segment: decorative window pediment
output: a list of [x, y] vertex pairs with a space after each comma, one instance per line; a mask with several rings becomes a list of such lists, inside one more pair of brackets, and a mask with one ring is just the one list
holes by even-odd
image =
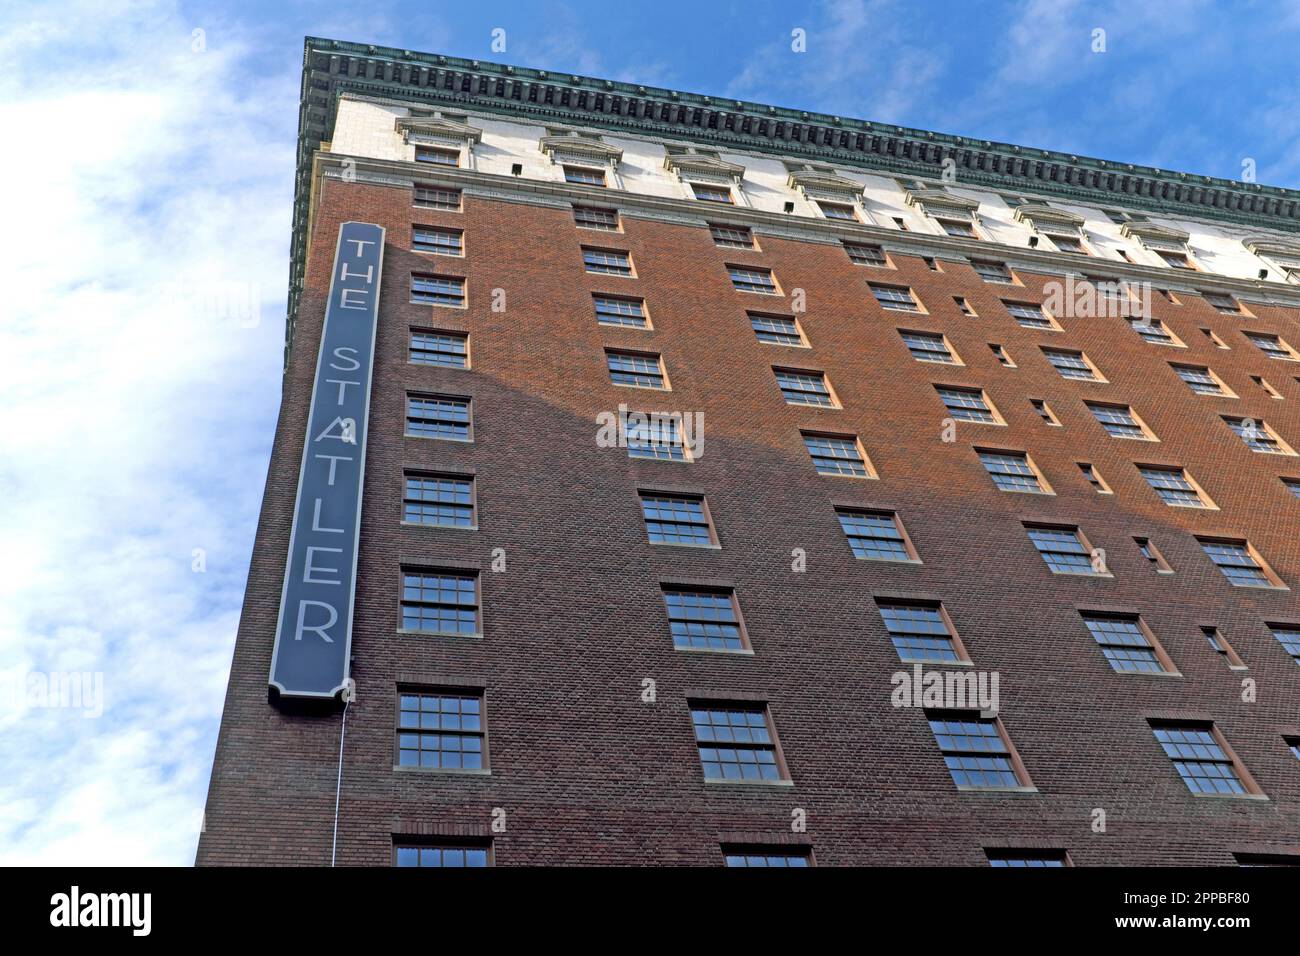
[[787, 181], [789, 187], [803, 193], [806, 198], [813, 201], [822, 200], [853, 203], [862, 201], [864, 185], [830, 172], [811, 170], [804, 171], [791, 171]]
[[1026, 203], [1017, 207], [1014, 216], [1015, 220], [1028, 225], [1036, 231], [1048, 235], [1080, 236], [1084, 221], [1083, 217], [1065, 210], [1039, 203]]
[[575, 132], [551, 133], [541, 138], [540, 148], [556, 165], [575, 164], [602, 167], [615, 167], [622, 159], [623, 151], [594, 137], [581, 135]]
[[481, 141], [482, 130], [462, 122], [439, 116], [413, 116], [399, 117], [395, 120], [395, 130], [403, 134], [405, 143], [423, 145], [444, 145], [458, 148], [471, 147]]
[[906, 203], [933, 217], [945, 216], [950, 217], [973, 218], [980, 205], [978, 201], [953, 194], [941, 188], [920, 187], [906, 190]]
[[698, 152], [677, 152], [669, 150], [665, 158], [664, 166], [669, 171], [677, 175], [682, 181], [724, 184], [730, 186], [739, 184], [745, 173], [745, 167], [740, 165], [724, 161], [715, 155]]
[[1186, 252], [1188, 247], [1189, 234], [1184, 231], [1150, 222], [1127, 222], [1121, 226], [1120, 234], [1127, 238], [1134, 239], [1148, 249]]
[[1300, 243], [1269, 237], [1247, 237], [1241, 241], [1250, 252], [1275, 264], [1285, 271], [1289, 272], [1300, 269]]

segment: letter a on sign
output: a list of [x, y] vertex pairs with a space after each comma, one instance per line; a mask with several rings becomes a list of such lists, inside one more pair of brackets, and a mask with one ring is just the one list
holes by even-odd
[[369, 406], [385, 231], [381, 226], [348, 221], [340, 227], [309, 412], [269, 681], [270, 687], [282, 697], [333, 698], [342, 692], [348, 681], [357, 556]]

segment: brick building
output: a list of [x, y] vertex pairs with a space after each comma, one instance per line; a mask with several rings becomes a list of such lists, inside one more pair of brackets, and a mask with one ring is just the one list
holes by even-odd
[[[306, 41], [284, 394], [197, 857], [199, 864], [620, 864], [1214, 864], [1300, 861], [1300, 540], [1300, 192], [633, 85], [335, 41]], [[279, 633], [291, 534], [309, 534], [298, 495], [323, 330], [347, 221], [383, 228], [349, 647], [342, 674], [356, 682], [340, 758], [343, 706], [332, 694], [268, 693], [272, 655], [320, 651], [323, 635]]]

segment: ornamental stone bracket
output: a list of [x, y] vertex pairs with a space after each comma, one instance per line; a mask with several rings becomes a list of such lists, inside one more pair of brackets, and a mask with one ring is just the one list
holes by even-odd
[[1180, 251], [1186, 251], [1190, 235], [1185, 231], [1149, 222], [1125, 222], [1121, 228], [1121, 235], [1137, 241], [1145, 247], [1151, 249], [1164, 249]]
[[1016, 221], [1028, 225], [1036, 231], [1045, 234], [1052, 234], [1076, 236], [1080, 235], [1085, 222], [1084, 217], [1065, 210], [1039, 203], [1027, 203], [1017, 208], [1013, 216]]
[[745, 167], [701, 154], [680, 154], [668, 153], [665, 158], [664, 167], [683, 181], [691, 181], [705, 183], [719, 183], [729, 185], [739, 185], [745, 173]]
[[802, 193], [806, 199], [813, 201], [822, 200], [852, 203], [862, 202], [865, 187], [860, 183], [828, 172], [802, 171], [790, 173], [787, 183], [789, 187]]
[[460, 148], [474, 145], [480, 142], [482, 137], [482, 130], [463, 123], [439, 117], [408, 116], [395, 118], [395, 130], [402, 134], [407, 144], [430, 145], [448, 145]]

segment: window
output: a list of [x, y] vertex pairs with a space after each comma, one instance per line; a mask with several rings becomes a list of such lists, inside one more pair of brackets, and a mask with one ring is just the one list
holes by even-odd
[[1196, 271], [1196, 267], [1193, 264], [1189, 256], [1184, 252], [1157, 249], [1156, 252], [1168, 266], [1175, 268], [1192, 271]]
[[1206, 328], [1201, 328], [1201, 332], [1206, 336], [1215, 347], [1224, 350], [1230, 350], [1230, 347], [1210, 329]]
[[1041, 306], [1032, 303], [1010, 302], [1004, 301], [1003, 304], [1011, 316], [1023, 327], [1046, 330], [1060, 330], [1060, 327], [1051, 316], [1046, 313]]
[[685, 590], [664, 586], [663, 594], [674, 647], [680, 650], [742, 651], [747, 648], [734, 594], [731, 590]]
[[1244, 336], [1271, 359], [1287, 361], [1300, 361], [1300, 356], [1286, 342], [1276, 335], [1257, 332], [1243, 332]]
[[855, 558], [864, 559], [916, 562], [917, 557], [896, 514], [892, 512], [865, 511], [840, 507], [836, 513]]
[[1106, 381], [1088, 359], [1085, 354], [1079, 351], [1063, 350], [1043, 348], [1042, 350], [1049, 362], [1063, 378], [1086, 381], [1102, 382]]
[[1049, 850], [985, 849], [991, 867], [1018, 868], [1054, 868], [1065, 867], [1069, 864], [1065, 850]]
[[1079, 237], [1054, 234], [1047, 234], [1047, 237], [1059, 251], [1074, 254], [1087, 254], [1085, 247]]
[[980, 459], [996, 486], [1002, 491], [1051, 494], [1036, 469], [1024, 453], [992, 451], [976, 449]]
[[414, 364], [463, 369], [468, 367], [468, 336], [464, 333], [416, 330], [412, 330], [409, 345], [409, 361]]
[[604, 170], [593, 168], [568, 165], [563, 165], [564, 178], [567, 183], [589, 185], [602, 187], [606, 186], [606, 175]]
[[1097, 575], [1106, 573], [1105, 568], [1094, 565], [1093, 552], [1076, 527], [1025, 525], [1028, 536], [1052, 572], [1059, 574], [1074, 574]]
[[1297, 664], [1300, 664], [1300, 625], [1270, 624], [1269, 629], [1274, 637]]
[[896, 311], [917, 312], [921, 311], [911, 289], [906, 287], [886, 286], [871, 284], [870, 287], [879, 305], [884, 309]]
[[399, 766], [455, 770], [483, 770], [486, 765], [486, 756], [482, 691], [456, 691], [400, 692], [397, 738]]
[[607, 350], [605, 354], [612, 384], [654, 389], [664, 389], [668, 387], [660, 355], [655, 354], [639, 353]]
[[775, 735], [769, 722], [767, 708], [762, 705], [710, 704], [692, 703], [691, 714], [705, 779], [716, 781], [776, 781], [786, 778], [777, 751]]
[[855, 264], [876, 267], [887, 267], [889, 263], [883, 250], [880, 246], [867, 244], [844, 242], [844, 247], [851, 262]]
[[1246, 669], [1246, 666], [1216, 626], [1208, 625], [1202, 625], [1201, 630], [1212, 649], [1226, 660], [1230, 669]]
[[1137, 465], [1141, 475], [1166, 504], [1173, 507], [1212, 508], [1216, 507], [1182, 468]]
[[1096, 419], [1110, 436], [1118, 438], [1151, 441], [1158, 440], [1128, 406], [1084, 402]]
[[699, 183], [691, 183], [694, 196], [697, 200], [727, 204], [734, 204], [731, 188]]
[[969, 317], [977, 317], [977, 314], [966, 298], [959, 296], [954, 296], [954, 303], [963, 315]]
[[942, 605], [937, 602], [886, 602], [877, 600], [878, 607], [887, 631], [902, 662], [938, 661], [955, 662], [966, 660], [964, 650], [957, 644]]
[[928, 713], [927, 719], [954, 782], [960, 788], [983, 789], [999, 789], [1020, 788], [1024, 785], [1016, 767], [1012, 752], [1000, 731], [996, 718], [984, 718], [975, 713], [950, 712]]
[[1191, 792], [1199, 794], [1244, 795], [1248, 792], [1237, 771], [1237, 764], [1210, 723], [1160, 723], [1152, 725], [1154, 736]]
[[1279, 588], [1283, 586], [1250, 545], [1248, 541], [1197, 537], [1197, 541], [1209, 557], [1231, 583], [1236, 586]]
[[575, 222], [578, 227], [611, 231], [619, 231], [620, 227], [618, 214], [617, 210], [605, 208], [582, 206], [573, 206]]
[[728, 272], [734, 288], [738, 291], [772, 295], [780, 294], [773, 277], [771, 270], [754, 267], [728, 265]]
[[1265, 421], [1237, 417], [1223, 416], [1224, 420], [1252, 451], [1257, 453], [1287, 455], [1294, 456], [1295, 452], [1275, 434]]
[[459, 212], [461, 208], [461, 191], [458, 189], [416, 184], [414, 188], [413, 204], [420, 207]]
[[1179, 377], [1185, 382], [1194, 393], [1202, 395], [1234, 396], [1227, 390], [1221, 380], [1206, 366], [1183, 365], [1171, 363], [1171, 366]]
[[626, 425], [626, 440], [628, 456], [634, 458], [684, 462], [689, 460], [682, 433], [680, 417], [676, 414], [640, 413], [634, 418], [629, 415]]
[[789, 369], [773, 368], [776, 379], [787, 404], [834, 408], [839, 406], [826, 380], [824, 373]]
[[941, 219], [936, 220], [947, 236], [966, 238], [978, 238], [972, 221], [967, 220]]
[[1271, 398], [1277, 400], [1283, 399], [1282, 394], [1276, 390], [1273, 386], [1260, 376], [1256, 375], [1250, 375], [1251, 381], [1255, 384]]
[[1242, 314], [1242, 308], [1232, 295], [1219, 293], [1203, 292], [1202, 296], [1205, 302], [1221, 313], [1237, 315]]
[[1014, 278], [1006, 264], [996, 262], [971, 260], [971, 265], [978, 275], [986, 282], [1001, 284], [1013, 284]]
[[424, 146], [417, 146], [415, 150], [415, 160], [419, 162], [448, 167], [458, 167], [460, 163], [460, 151], [453, 149], [446, 149]]
[[407, 402], [406, 435], [412, 437], [423, 437], [439, 439], [471, 441], [471, 426], [470, 401], [466, 399], [434, 396], [422, 396], [408, 395]]
[[1158, 573], [1167, 574], [1172, 574], [1173, 570], [1153, 542], [1148, 537], [1134, 536], [1134, 541], [1143, 557], [1155, 568]]
[[1184, 347], [1184, 344], [1165, 327], [1161, 320], [1154, 318], [1142, 318], [1126, 318], [1126, 320], [1143, 340], [1151, 344], [1175, 347]]
[[1113, 670], [1123, 673], [1171, 673], [1174, 669], [1166, 663], [1167, 659], [1158, 648], [1138, 615], [1104, 614], [1083, 612], [1082, 617], [1089, 631], [1099, 646]]
[[714, 242], [717, 246], [751, 249], [756, 248], [750, 227], [726, 224], [717, 224], [709, 223], [709, 229]]
[[818, 473], [822, 475], [836, 475], [860, 478], [874, 477], [856, 437], [802, 433], [803, 440]]
[[629, 277], [633, 275], [633, 271], [630, 256], [627, 252], [614, 250], [599, 249], [588, 247], [582, 247], [582, 253], [585, 270], [590, 273], [615, 275]]
[[461, 308], [465, 307], [465, 279], [458, 277], [412, 274], [411, 281], [411, 301], [415, 303], [425, 303], [439, 306]]
[[1084, 477], [1095, 490], [1100, 494], [1112, 494], [1111, 490], [1099, 473], [1091, 463], [1083, 462], [1076, 463]]
[[474, 484], [472, 478], [456, 476], [406, 473], [403, 501], [403, 518], [405, 522], [444, 527], [473, 528], [475, 520]]
[[995, 424], [1005, 424], [991, 405], [981, 389], [936, 385], [935, 387], [951, 417], [957, 420]]
[[402, 575], [401, 626], [403, 630], [448, 634], [475, 635], [478, 631], [477, 573], [404, 569]]
[[791, 317], [753, 313], [748, 313], [751, 325], [759, 341], [771, 344], [795, 347], [806, 347], [807, 343], [796, 320]]
[[1061, 427], [1061, 423], [1044, 400], [1031, 398], [1029, 400], [1031, 405], [1040, 417], [1049, 425], [1056, 427]]
[[703, 496], [642, 492], [640, 498], [649, 541], [654, 543], [707, 546], [717, 544], [711, 521]]
[[1300, 499], [1300, 479], [1296, 478], [1282, 478], [1281, 480], [1284, 485], [1291, 494], [1298, 499]]
[[806, 848], [786, 846], [775, 846], [769, 847], [742, 845], [731, 845], [722, 847], [726, 868], [752, 867], [808, 867], [812, 865], [810, 851]]
[[623, 298], [605, 295], [594, 295], [594, 303], [598, 324], [647, 329], [649, 324], [643, 299]]
[[412, 250], [457, 257], [463, 256], [463, 231], [416, 225], [412, 233]]
[[491, 865], [490, 849], [487, 845], [469, 844], [452, 844], [396, 843], [394, 849], [395, 865], [399, 867], [423, 867], [468, 868], [486, 867]]
[[959, 365], [963, 363], [956, 357], [943, 335], [935, 333], [913, 331], [900, 329], [899, 333], [912, 355], [917, 361]]
[[823, 201], [819, 201], [817, 205], [825, 218], [857, 222], [859, 218], [856, 211], [852, 205]]
[[993, 343], [989, 343], [989, 347], [999, 362], [1005, 367], [1015, 368], [1016, 366], [1012, 359], [1002, 345]]

